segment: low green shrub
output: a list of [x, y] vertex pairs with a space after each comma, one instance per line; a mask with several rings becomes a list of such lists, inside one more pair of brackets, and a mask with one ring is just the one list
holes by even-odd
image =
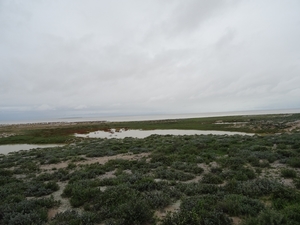
[[293, 188], [281, 185], [282, 186], [278, 186], [276, 189], [275, 188], [271, 194], [272, 200], [273, 200], [272, 203], [274, 209], [276, 209], [280, 210], [289, 205], [294, 204], [300, 201], [300, 193], [296, 191]]
[[178, 170], [182, 170], [182, 171], [191, 173], [199, 175], [200, 174], [204, 171], [203, 168], [199, 167], [196, 163], [190, 163], [175, 161], [177, 162], [175, 162], [170, 166], [173, 168]]
[[300, 189], [300, 179], [298, 178], [294, 179], [293, 178], [293, 182], [296, 188], [299, 189]]
[[250, 198], [245, 196], [232, 194], [230, 195], [226, 195], [224, 198], [218, 205], [224, 212], [229, 214], [231, 216], [240, 216], [242, 215], [253, 216], [257, 215], [260, 211], [264, 209], [264, 204], [259, 201], [260, 200], [252, 199]]
[[229, 178], [230, 180], [233, 179], [240, 181], [244, 181], [252, 179], [254, 179], [256, 176], [255, 172], [252, 169], [244, 167], [242, 167], [234, 170], [230, 170], [222, 173], [221, 175], [224, 179], [228, 180]]
[[188, 196], [193, 196], [205, 194], [215, 194], [219, 192], [220, 190], [220, 189], [217, 185], [211, 184], [193, 183], [179, 183], [177, 184], [176, 185], [176, 189]]
[[219, 199], [215, 196], [209, 195], [208, 196], [198, 197], [187, 198], [182, 201], [179, 212], [176, 212], [172, 214], [169, 213], [162, 221], [162, 225], [185, 224], [197, 224], [201, 225], [214, 224], [231, 225], [232, 223], [231, 219], [223, 212], [219, 209], [215, 207]]
[[91, 212], [85, 212], [81, 214], [73, 210], [69, 210], [62, 212], [55, 215], [55, 216], [50, 223], [50, 225], [93, 225], [97, 222], [99, 222], [97, 215]]
[[52, 182], [44, 183], [35, 181], [34, 183], [34, 181], [32, 182], [27, 183], [25, 192], [24, 193], [25, 195], [29, 197], [32, 196], [38, 197], [48, 195], [60, 189], [56, 182]]
[[70, 198], [70, 202], [73, 207], [77, 207], [81, 206], [85, 203], [90, 201], [95, 197], [101, 193], [100, 189], [96, 187], [91, 187], [91, 182], [89, 181], [81, 181], [79, 182], [69, 183], [65, 188], [63, 192], [63, 197], [68, 197]]
[[296, 168], [300, 168], [300, 157], [292, 157], [288, 159], [287, 164], [292, 167]]
[[157, 168], [154, 172], [155, 177], [157, 178], [169, 180], [174, 180], [185, 181], [190, 180], [194, 178], [195, 178], [195, 176], [189, 173], [184, 173], [184, 172], [172, 169]]
[[246, 196], [253, 197], [255, 197], [267, 195], [274, 192], [278, 188], [283, 186], [282, 184], [274, 180], [272, 180], [265, 178], [257, 178], [257, 179], [245, 181], [244, 182], [233, 180], [228, 181], [224, 187], [224, 191], [225, 191], [232, 194], [242, 194]]
[[131, 188], [124, 184], [122, 184], [115, 187], [109, 187], [103, 192], [97, 195], [94, 195], [91, 201], [92, 206], [91, 209], [97, 212], [102, 221], [108, 220], [114, 223], [119, 224], [142, 224], [152, 221], [153, 212], [151, 208], [150, 202], [147, 202], [146, 196]]
[[256, 217], [250, 217], [245, 219], [242, 223], [242, 225], [283, 225], [287, 224], [287, 222], [285, 216], [277, 211], [267, 209], [262, 211], [261, 211], [259, 215]]
[[296, 171], [292, 169], [284, 168], [282, 169], [281, 170], [281, 176], [285, 178], [295, 178], [297, 175]]
[[219, 184], [223, 183], [223, 180], [221, 176], [211, 173], [206, 173], [208, 174], [204, 174], [201, 180], [201, 183], [208, 184]]
[[213, 167], [210, 169], [211, 173], [215, 174], [219, 174], [224, 170], [220, 167]]
[[35, 180], [40, 181], [49, 181], [55, 179], [55, 174], [51, 173], [53, 174], [47, 173], [43, 173], [39, 175], [35, 178]]
[[25, 198], [21, 201], [0, 206], [0, 224], [16, 225], [20, 225], [43, 224], [48, 221], [47, 213], [47, 209], [51, 208], [60, 204], [52, 198], [44, 198], [40, 199], [27, 200]]
[[154, 209], [162, 209], [167, 206], [171, 203], [171, 198], [168, 193], [161, 191], [150, 191], [152, 192], [147, 192], [143, 193], [143, 200], [144, 198], [149, 205], [150, 203], [151, 208]]
[[300, 223], [300, 204], [298, 203], [296, 204], [290, 205], [286, 207], [282, 210], [283, 215], [285, 216], [288, 222], [287, 224], [299, 225]]

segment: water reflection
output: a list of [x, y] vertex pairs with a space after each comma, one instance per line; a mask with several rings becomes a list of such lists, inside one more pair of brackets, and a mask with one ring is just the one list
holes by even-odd
[[140, 138], [144, 138], [154, 134], [161, 135], [207, 135], [211, 134], [216, 135], [255, 135], [253, 134], [246, 133], [240, 132], [218, 131], [212, 131], [190, 130], [175, 130], [177, 129], [169, 130], [129, 130], [121, 129], [117, 131], [115, 129], [111, 129], [110, 132], [104, 131], [99, 131], [91, 132], [87, 134], [75, 134], [76, 137], [80, 137], [101, 138], [119, 138], [121, 139], [127, 137]]
[[53, 144], [45, 144], [41, 145], [27, 144], [14, 144], [12, 145], [0, 145], [0, 154], [8, 154], [10, 152], [14, 152], [22, 150], [28, 150], [36, 148], [43, 148], [56, 147], [61, 146], [63, 145]]

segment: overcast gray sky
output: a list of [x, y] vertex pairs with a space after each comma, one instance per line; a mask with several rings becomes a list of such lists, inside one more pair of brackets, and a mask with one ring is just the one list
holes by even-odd
[[300, 0], [128, 0], [124, 1], [118, 0], [0, 0], [0, 112], [1, 120], [30, 116], [47, 116], [118, 115], [168, 113], [192, 113], [249, 110], [300, 108]]

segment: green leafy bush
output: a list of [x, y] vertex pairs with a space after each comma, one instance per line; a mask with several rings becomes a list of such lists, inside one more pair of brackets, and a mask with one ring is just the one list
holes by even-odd
[[97, 222], [99, 222], [99, 221], [96, 214], [89, 212], [85, 212], [81, 214], [73, 210], [68, 210], [63, 212], [62, 212], [55, 215], [55, 216], [50, 223], [50, 225], [93, 225]]
[[228, 180], [229, 179], [234, 179], [240, 181], [245, 181], [250, 179], [254, 179], [256, 176], [255, 172], [252, 169], [244, 167], [242, 167], [234, 170], [230, 170], [222, 173], [221, 176]]
[[200, 174], [204, 171], [203, 168], [199, 167], [196, 163], [190, 163], [175, 161], [177, 162], [175, 162], [170, 166], [173, 168], [178, 170], [182, 170], [182, 171], [191, 173], [199, 175]]
[[176, 184], [176, 189], [188, 196], [193, 196], [205, 194], [217, 194], [220, 190], [220, 188], [216, 185], [211, 184], [193, 183], [180, 183]]
[[252, 217], [248, 218], [242, 222], [242, 225], [282, 225], [287, 224], [287, 222], [285, 216], [277, 211], [266, 209], [267, 210], [263, 210], [257, 217]]
[[172, 214], [167, 214], [167, 216], [163, 219], [162, 223], [163, 225], [184, 224], [199, 224], [201, 225], [214, 224], [231, 225], [232, 223], [230, 218], [223, 212], [219, 209], [215, 207], [215, 206], [218, 201], [218, 197], [209, 195], [208, 196], [200, 197], [187, 198], [183, 200], [180, 207], [180, 211]]
[[291, 166], [292, 167], [296, 168], [300, 168], [300, 157], [292, 157], [288, 159], [287, 164]]
[[219, 184], [223, 183], [223, 181], [222, 177], [212, 173], [207, 173], [209, 174], [204, 174], [201, 180], [201, 183], [210, 184]]
[[41, 198], [43, 199], [29, 200], [23, 200], [16, 203], [12, 203], [5, 205], [0, 206], [0, 224], [17, 225], [26, 225], [39, 224], [43, 224], [48, 221], [47, 214], [47, 209], [58, 205], [60, 203], [51, 198]]
[[27, 185], [26, 189], [24, 193], [27, 196], [34, 196], [38, 197], [48, 195], [60, 189], [56, 182], [51, 182], [45, 183], [34, 181], [36, 182], [29, 182]]
[[295, 178], [297, 175], [296, 171], [292, 169], [283, 168], [282, 170], [281, 168], [281, 176], [285, 178]]
[[290, 205], [283, 209], [282, 212], [283, 214], [286, 218], [288, 222], [287, 224], [299, 225], [300, 223], [300, 205], [299, 203], [295, 203], [297, 204]]
[[73, 207], [77, 207], [81, 206], [85, 203], [88, 202], [101, 193], [100, 189], [95, 187], [91, 187], [91, 182], [89, 181], [83, 181], [85, 180], [78, 182], [70, 183], [66, 186], [63, 192], [63, 196], [66, 197], [70, 197], [70, 202]]
[[184, 181], [190, 180], [194, 178], [195, 178], [195, 176], [191, 174], [182, 172], [183, 171], [173, 170], [175, 169], [170, 169], [158, 168], [160, 169], [156, 169], [154, 173], [156, 178], [171, 180], [175, 180]]
[[245, 181], [243, 182], [234, 180], [228, 181], [228, 183], [224, 186], [224, 190], [229, 193], [240, 194], [251, 197], [255, 197], [259, 196], [268, 195], [278, 189], [278, 188], [283, 186], [282, 184], [274, 180], [270, 180], [265, 178], [259, 178], [257, 179]]
[[247, 197], [240, 195], [230, 194], [232, 195], [226, 195], [224, 198], [218, 205], [225, 213], [227, 213], [232, 216], [240, 216], [242, 215], [253, 216], [257, 215], [260, 211], [264, 209], [264, 204], [262, 203], [258, 200]]

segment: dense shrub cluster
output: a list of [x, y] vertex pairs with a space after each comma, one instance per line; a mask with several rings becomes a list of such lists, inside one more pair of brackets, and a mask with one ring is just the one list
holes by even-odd
[[226, 213], [225, 213], [220, 209], [215, 206], [219, 200], [218, 196], [210, 195], [206, 195], [199, 197], [193, 197], [187, 198], [183, 200], [180, 207], [180, 211], [172, 214], [168, 214], [163, 221], [162, 225], [185, 224], [198, 224], [202, 225], [211, 224], [219, 224], [230, 225], [232, 221], [231, 220]]

